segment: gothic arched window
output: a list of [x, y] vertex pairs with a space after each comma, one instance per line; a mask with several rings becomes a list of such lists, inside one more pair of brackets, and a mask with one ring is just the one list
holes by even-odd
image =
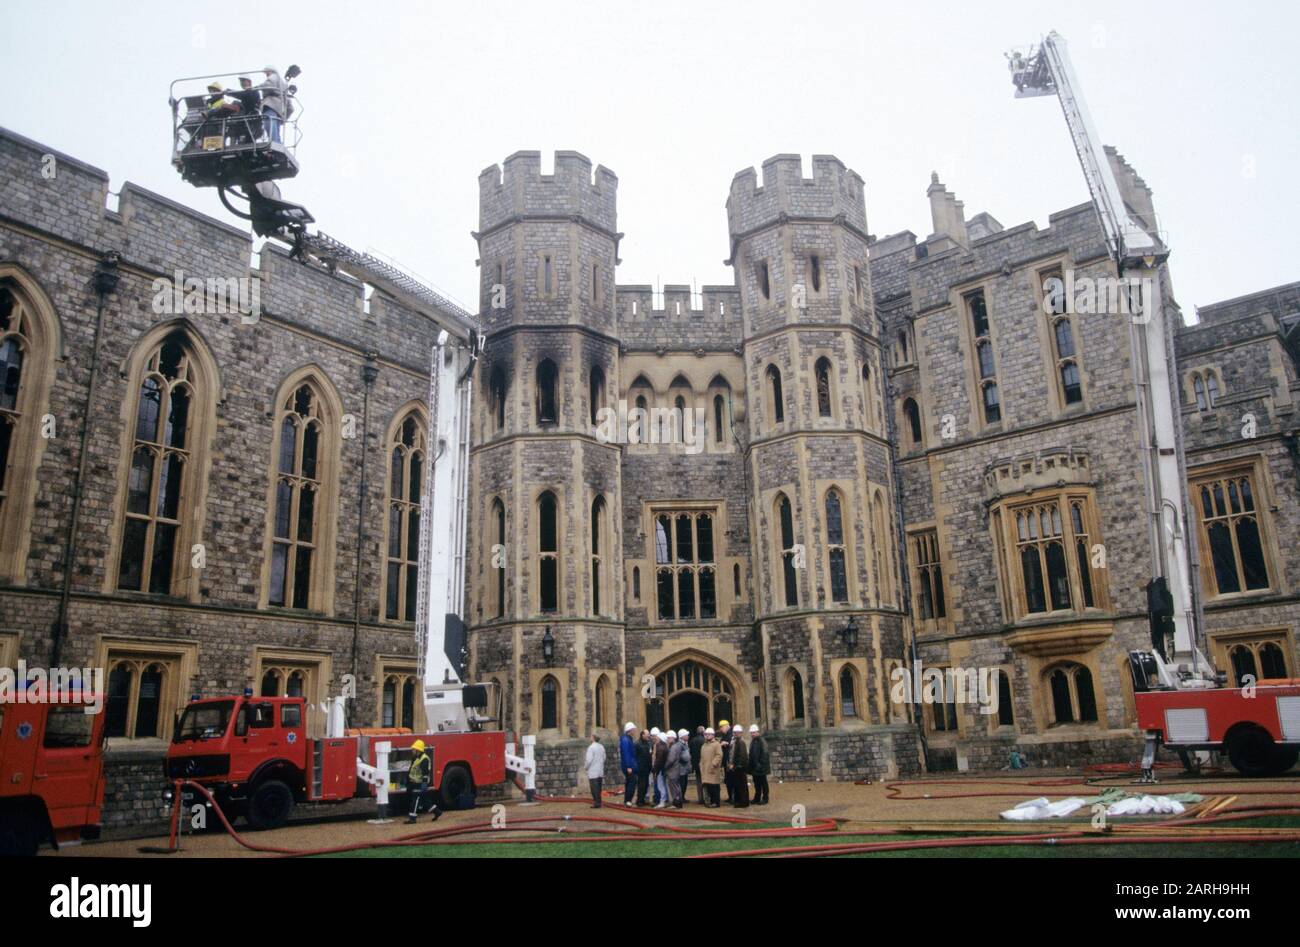
[[266, 591], [267, 605], [328, 612], [332, 604], [333, 549], [336, 524], [337, 431], [342, 420], [336, 396], [312, 371], [296, 373], [283, 386], [277, 400], [272, 474], [273, 482]]
[[420, 515], [426, 450], [426, 426], [422, 412], [417, 409], [409, 412], [389, 434], [389, 468], [387, 510], [387, 542], [385, 592], [385, 618], [393, 621], [415, 621], [418, 579]]
[[1063, 663], [1047, 670], [1044, 675], [1048, 686], [1052, 725], [1097, 722], [1098, 716], [1091, 672], [1084, 666], [1071, 663]]
[[190, 547], [196, 528], [194, 515], [201, 467], [194, 450], [201, 442], [210, 395], [208, 376], [186, 331], [177, 329], [164, 337], [145, 356], [133, 381], [132, 436], [117, 574], [118, 589], [180, 595], [192, 578]]
[[59, 350], [59, 326], [53, 310], [39, 289], [12, 266], [0, 265], [0, 537], [0, 577], [18, 584], [25, 573], [31, 534], [31, 514], [35, 499], [36, 472], [49, 437], [42, 436], [55, 358]]

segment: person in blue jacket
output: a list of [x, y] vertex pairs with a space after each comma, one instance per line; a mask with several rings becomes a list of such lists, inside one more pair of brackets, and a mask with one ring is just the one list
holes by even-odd
[[629, 721], [625, 726], [620, 742], [620, 763], [625, 779], [625, 785], [624, 806], [631, 806], [637, 786], [637, 777], [638, 773], [636, 747], [634, 734], [638, 731], [636, 725]]

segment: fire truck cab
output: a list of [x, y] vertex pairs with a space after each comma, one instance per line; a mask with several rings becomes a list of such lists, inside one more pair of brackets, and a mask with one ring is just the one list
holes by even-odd
[[104, 713], [93, 713], [72, 693], [55, 702], [0, 701], [0, 855], [34, 855], [44, 841], [57, 846], [99, 837], [104, 793], [103, 766]]

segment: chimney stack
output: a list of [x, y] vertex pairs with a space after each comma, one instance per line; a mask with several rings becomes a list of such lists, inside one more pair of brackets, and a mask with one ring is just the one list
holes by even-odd
[[927, 192], [931, 208], [933, 233], [929, 241], [942, 243], [946, 240], [965, 249], [969, 249], [969, 238], [964, 213], [964, 206], [939, 180], [937, 172], [932, 172], [931, 179]]

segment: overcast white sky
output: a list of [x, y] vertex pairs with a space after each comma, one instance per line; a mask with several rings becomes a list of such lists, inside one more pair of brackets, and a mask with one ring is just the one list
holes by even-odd
[[1183, 310], [1299, 279], [1294, 231], [1300, 163], [1300, 6], [1292, 2], [941, 2], [626, 3], [366, 2], [93, 2], [6, 0], [0, 11], [0, 124], [109, 171], [115, 191], [126, 179], [228, 220], [215, 195], [186, 186], [169, 166], [168, 84], [176, 77], [301, 64], [301, 175], [283, 186], [284, 197], [307, 205], [323, 230], [358, 248], [380, 250], [476, 310], [477, 174], [517, 150], [576, 149], [619, 175], [620, 283], [731, 283], [724, 204], [733, 174], [778, 152], [834, 153], [866, 180], [868, 221], [873, 234], [931, 230], [925, 188], [934, 169], [973, 214], [985, 209], [1010, 227], [1088, 199], [1056, 99], [1014, 100], [1001, 54], [1054, 28], [1067, 38], [1101, 136], [1120, 149], [1150, 185], [1173, 255], [1174, 284]]

